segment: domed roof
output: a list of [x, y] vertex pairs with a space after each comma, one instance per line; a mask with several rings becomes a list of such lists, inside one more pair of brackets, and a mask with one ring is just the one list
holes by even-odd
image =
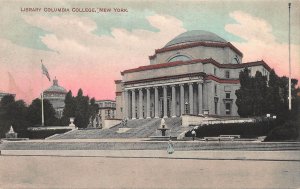
[[169, 47], [175, 45], [192, 42], [202, 42], [200, 41], [207, 42], [216, 42], [227, 43], [227, 41], [215, 34], [214, 33], [202, 30], [191, 30], [193, 31], [188, 31], [181, 34], [176, 37], [166, 44], [165, 47]]
[[57, 93], [67, 93], [66, 89], [58, 85], [58, 80], [55, 78], [53, 81], [53, 85], [43, 92], [50, 93], [54, 92]]

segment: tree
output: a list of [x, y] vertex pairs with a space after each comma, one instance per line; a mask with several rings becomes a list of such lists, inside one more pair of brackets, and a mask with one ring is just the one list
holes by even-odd
[[264, 115], [267, 111], [266, 107], [267, 89], [267, 78], [260, 73], [262, 72], [257, 71], [255, 75], [255, 77], [251, 77], [247, 68], [244, 69], [244, 70], [240, 72], [239, 79], [240, 77], [240, 83], [241, 87], [236, 92], [236, 94], [237, 98], [236, 103], [238, 107], [238, 113], [241, 117], [256, 116]]
[[267, 78], [264, 76], [263, 76], [261, 72], [257, 71], [254, 78], [252, 78], [253, 82], [253, 90], [252, 94], [253, 94], [252, 100], [253, 110], [253, 114], [251, 115], [256, 116], [265, 115], [267, 111], [266, 107], [267, 87]]
[[97, 104], [96, 103], [95, 98], [91, 98], [89, 106], [89, 117], [92, 117], [94, 119], [96, 115], [98, 112], [99, 108]]
[[[37, 99], [34, 99], [28, 108], [27, 116], [28, 120], [32, 126], [40, 126], [41, 124], [42, 111], [41, 110], [41, 101], [39, 98], [35, 98]], [[55, 125], [56, 121], [57, 123], [57, 119], [55, 116], [55, 111], [52, 105], [49, 101], [45, 99], [44, 102], [44, 115], [45, 125], [48, 126]]]
[[0, 110], [0, 137], [4, 137], [6, 132], [9, 130], [10, 126], [13, 126], [14, 131], [21, 135], [21, 136], [25, 134], [27, 130], [28, 124], [29, 126], [26, 116], [27, 108], [25, 102], [22, 100], [15, 101], [15, 97], [11, 95], [7, 95], [2, 98], [0, 105], [1, 103]]
[[12, 95], [7, 95], [3, 96], [3, 98], [1, 100], [1, 104], [0, 102], [1, 107], [5, 107], [10, 104], [14, 102], [15, 102], [15, 97]]
[[66, 95], [65, 99], [64, 103], [65, 101], [65, 106], [63, 111], [62, 122], [63, 125], [68, 125], [69, 123], [70, 116], [71, 117], [75, 117], [76, 106], [76, 102], [74, 97], [72, 95], [72, 91], [69, 91]]
[[280, 108], [282, 103], [281, 100], [280, 94], [279, 79], [280, 79], [276, 74], [274, 70], [273, 69], [270, 71], [268, 85], [266, 107], [268, 112], [272, 114], [279, 115]]
[[75, 98], [76, 105], [75, 118], [75, 125], [80, 128], [86, 128], [89, 122], [89, 97], [87, 96], [83, 96], [83, 92], [82, 89], [79, 89], [76, 97]]
[[62, 123], [66, 126], [69, 122], [69, 118], [71, 117], [75, 117], [75, 121], [74, 123], [77, 127], [81, 128], [85, 128], [87, 127], [89, 123], [89, 119], [95, 117], [98, 111], [98, 106], [95, 102], [95, 99], [93, 98], [89, 100], [89, 96], [84, 96], [83, 93], [82, 89], [78, 89], [77, 96], [75, 97], [72, 96], [72, 91], [68, 92], [65, 98], [65, 107], [63, 111]]
[[[240, 82], [240, 89], [236, 90], [236, 94], [237, 98], [236, 102], [238, 109], [238, 113], [241, 117], [254, 116], [264, 116], [268, 113], [275, 115], [280, 119], [285, 120], [287, 119], [290, 113], [288, 110], [288, 78], [284, 76], [280, 77], [277, 76], [274, 70], [270, 71], [268, 83], [266, 77], [261, 74], [261, 72], [256, 72], [255, 77], [250, 77], [249, 72], [246, 67], [243, 71], [241, 71], [239, 76]], [[297, 106], [295, 101], [297, 92], [295, 88], [298, 82], [296, 79], [292, 79], [292, 99], [293, 107]]]
[[253, 91], [251, 90], [253, 87], [253, 81], [251, 77], [249, 75], [249, 71], [246, 67], [244, 70], [240, 72], [239, 76], [240, 80], [240, 85], [241, 85], [240, 89], [236, 90], [236, 93], [235, 93], [237, 97], [236, 104], [238, 108], [238, 114], [242, 117], [246, 117], [252, 115], [253, 111], [253, 105], [252, 107], [253, 101], [252, 95]]

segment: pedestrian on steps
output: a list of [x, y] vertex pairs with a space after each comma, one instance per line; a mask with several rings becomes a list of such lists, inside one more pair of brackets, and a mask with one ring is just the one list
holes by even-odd
[[195, 140], [196, 134], [195, 130], [191, 130], [193, 131], [191, 132], [193, 141]]

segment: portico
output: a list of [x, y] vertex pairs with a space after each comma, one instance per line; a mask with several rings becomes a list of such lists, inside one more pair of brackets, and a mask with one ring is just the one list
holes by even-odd
[[125, 87], [123, 92], [125, 97], [124, 102], [128, 103], [126, 105], [127, 109], [124, 110], [124, 118], [131, 119], [159, 118], [175, 117], [180, 116], [183, 114], [202, 114], [203, 107], [203, 101], [202, 86], [204, 82], [202, 77], [197, 77], [197, 79], [191, 80], [187, 77], [188, 81], [176, 82], [165, 83], [157, 84], [151, 82], [146, 84], [144, 83], [140, 85], [134, 86], [129, 85]]

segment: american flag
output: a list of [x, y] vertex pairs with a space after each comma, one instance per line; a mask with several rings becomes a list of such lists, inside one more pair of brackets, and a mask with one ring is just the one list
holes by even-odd
[[[47, 69], [44, 65], [43, 62], [42, 64], [42, 71], [45, 76], [46, 74], [46, 78], [47, 77], [49, 81], [51, 81], [50, 76]], [[41, 59], [41, 63], [42, 61]]]

